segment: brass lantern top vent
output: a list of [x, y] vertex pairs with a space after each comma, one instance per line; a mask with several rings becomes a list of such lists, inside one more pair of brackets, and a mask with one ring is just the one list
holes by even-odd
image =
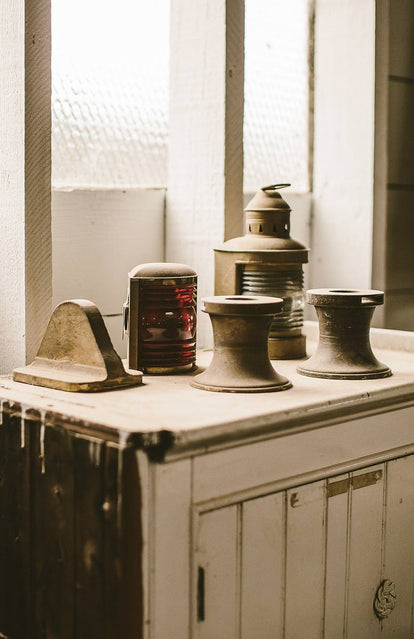
[[295, 261], [302, 262], [307, 262], [308, 249], [297, 241], [290, 237], [290, 216], [291, 208], [277, 190], [291, 185], [289, 184], [279, 184], [262, 187], [254, 196], [245, 209], [245, 235], [226, 241], [217, 251], [255, 252], [260, 251], [297, 251]]
[[291, 208], [276, 189], [287, 188], [291, 185], [287, 183], [286, 184], [270, 185], [271, 186], [262, 187], [253, 197], [246, 208], [246, 211], [252, 211], [265, 212], [269, 210], [290, 212]]
[[172, 283], [184, 283], [188, 282], [192, 283], [197, 276], [197, 273], [190, 267], [184, 264], [174, 263], [145, 263], [134, 267], [128, 274], [130, 279], [137, 280], [144, 280], [148, 283], [157, 283], [157, 279], [163, 284], [169, 283], [170, 279]]

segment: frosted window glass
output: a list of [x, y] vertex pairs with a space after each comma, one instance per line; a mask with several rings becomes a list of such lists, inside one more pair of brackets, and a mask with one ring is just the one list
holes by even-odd
[[308, 164], [308, 146], [309, 142], [308, 121], [309, 114], [308, 67], [308, 0], [246, 0], [245, 41], [245, 99], [244, 134], [244, 188], [253, 190], [268, 184], [287, 182], [292, 183], [292, 190], [303, 192], [309, 191]]
[[166, 185], [167, 177], [168, 62], [169, 56], [169, 0], [52, 0], [52, 67], [53, 89], [52, 101], [53, 123], [52, 139], [53, 185], [57, 187], [110, 187]]

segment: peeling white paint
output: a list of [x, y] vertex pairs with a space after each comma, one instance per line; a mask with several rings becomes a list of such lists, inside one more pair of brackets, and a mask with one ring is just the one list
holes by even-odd
[[20, 436], [20, 444], [22, 449], [25, 448], [25, 421], [26, 417], [27, 407], [26, 407], [22, 405], [21, 413]]
[[41, 463], [41, 474], [45, 474], [45, 448], [44, 444], [45, 436], [45, 424], [43, 420], [42, 421], [40, 429], [40, 455], [39, 455]]
[[102, 444], [97, 439], [96, 441], [90, 440], [88, 448], [89, 450], [89, 457], [90, 461], [94, 466], [98, 468], [101, 464], [102, 454]]
[[118, 485], [117, 498], [117, 526], [119, 531], [122, 530], [122, 484], [123, 462], [123, 456], [124, 448], [120, 448], [118, 451], [118, 474], [117, 481]]
[[129, 438], [130, 433], [126, 431], [120, 431], [118, 432], [119, 438], [119, 443], [121, 448], [125, 448], [127, 444], [128, 436]]

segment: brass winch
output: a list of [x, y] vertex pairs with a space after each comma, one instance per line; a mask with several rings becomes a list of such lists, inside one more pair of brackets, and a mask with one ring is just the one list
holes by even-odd
[[302, 265], [308, 261], [308, 249], [290, 237], [290, 216], [291, 208], [277, 190], [290, 184], [281, 184], [264, 187], [257, 192], [246, 208], [246, 235], [226, 241], [220, 248], [215, 249], [215, 295], [241, 294], [278, 297], [283, 299], [282, 311], [273, 319], [268, 342], [270, 359], [292, 359], [301, 358], [306, 355], [305, 337], [302, 333], [304, 308], [303, 271]]
[[388, 366], [378, 361], [372, 351], [369, 338], [370, 324], [376, 306], [383, 304], [384, 295], [382, 291], [372, 290], [330, 289], [316, 289], [307, 291], [307, 302], [315, 307], [319, 324], [319, 339], [316, 351], [311, 357], [300, 365], [297, 370], [301, 375], [331, 379], [371, 379], [387, 377], [393, 374]]
[[207, 370], [193, 378], [191, 385], [202, 390], [225, 392], [265, 392], [286, 390], [293, 386], [289, 380], [275, 371], [269, 359], [267, 340], [271, 323], [275, 314], [280, 312], [283, 303], [281, 299], [255, 296], [235, 296], [211, 296], [202, 300], [204, 305], [203, 311], [209, 314], [213, 328], [214, 340], [213, 359]]

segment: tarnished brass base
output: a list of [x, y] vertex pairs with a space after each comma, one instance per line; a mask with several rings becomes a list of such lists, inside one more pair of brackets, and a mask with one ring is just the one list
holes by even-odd
[[316, 289], [307, 292], [307, 301], [315, 306], [319, 324], [319, 339], [316, 351], [312, 357], [300, 365], [297, 370], [301, 375], [330, 379], [339, 379], [348, 380], [381, 378], [390, 376], [392, 373], [388, 366], [378, 361], [372, 352], [369, 339], [370, 323], [375, 307], [383, 303], [383, 292], [373, 290], [348, 290]]
[[269, 359], [299, 359], [306, 356], [306, 338], [303, 334], [298, 336], [288, 337], [269, 337], [268, 343]]
[[196, 364], [186, 364], [188, 365], [169, 367], [143, 367], [143, 371], [145, 374], [156, 375], [168, 375], [188, 373], [192, 372], [197, 369]]
[[88, 392], [114, 389], [142, 384], [142, 373], [138, 370], [131, 374], [126, 372], [120, 358], [113, 348], [102, 317], [96, 306], [88, 300], [71, 300], [62, 303], [56, 308], [51, 317], [36, 358], [31, 364], [13, 371], [13, 380], [19, 382], [60, 390], [75, 392]]
[[331, 379], [355, 380], [384, 378], [392, 375], [391, 370], [387, 367], [380, 367], [378, 371], [374, 372], [369, 372], [365, 371], [350, 373], [326, 372], [310, 369], [306, 369], [303, 365], [297, 371], [304, 376]]
[[204, 299], [204, 311], [209, 313], [213, 325], [214, 341], [213, 359], [208, 369], [194, 378], [191, 383], [193, 387], [209, 391], [254, 393], [286, 390], [291, 387], [290, 381], [275, 371], [268, 357], [267, 338], [273, 317], [281, 308], [283, 301], [279, 298], [251, 296], [217, 296]]

